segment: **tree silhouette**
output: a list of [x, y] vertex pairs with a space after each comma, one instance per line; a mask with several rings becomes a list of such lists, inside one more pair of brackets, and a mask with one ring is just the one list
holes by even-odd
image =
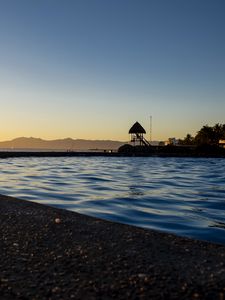
[[217, 145], [219, 144], [219, 140], [225, 138], [225, 124], [220, 124], [218, 123], [211, 127], [207, 125], [206, 125], [202, 127], [195, 137], [195, 141], [197, 145], [201, 145], [205, 144], [210, 145]]
[[184, 139], [179, 141], [180, 144], [183, 145], [194, 145], [195, 143], [195, 138], [191, 136], [192, 135], [188, 133]]

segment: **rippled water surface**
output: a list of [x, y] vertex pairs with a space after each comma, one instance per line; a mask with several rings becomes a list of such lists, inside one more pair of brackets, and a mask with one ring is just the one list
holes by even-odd
[[71, 210], [85, 214], [128, 224], [170, 232], [180, 235], [217, 242], [225, 244], [225, 159], [167, 158], [151, 157], [147, 158], [79, 157], [69, 158], [14, 158], [0, 161], [0, 193]]

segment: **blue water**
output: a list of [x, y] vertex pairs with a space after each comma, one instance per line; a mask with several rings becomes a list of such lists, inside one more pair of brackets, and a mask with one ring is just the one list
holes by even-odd
[[225, 159], [213, 158], [208, 159], [202, 158], [162, 158], [156, 157], [142, 158], [134, 157], [130, 158], [102, 157], [72, 157], [70, 158], [17, 158], [0, 160], [0, 193], [66, 209], [101, 218], [142, 227], [156, 229], [161, 231], [174, 233], [178, 235], [217, 242], [225, 244]]

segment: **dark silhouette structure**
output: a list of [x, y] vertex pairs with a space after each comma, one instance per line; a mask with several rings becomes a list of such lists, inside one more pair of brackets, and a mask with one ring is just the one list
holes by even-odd
[[143, 135], [147, 133], [146, 132], [145, 129], [141, 126], [139, 122], [137, 122], [130, 128], [129, 133], [130, 135], [131, 133], [131, 141], [135, 147], [136, 145], [140, 146], [150, 146], [150, 143], [145, 139]]

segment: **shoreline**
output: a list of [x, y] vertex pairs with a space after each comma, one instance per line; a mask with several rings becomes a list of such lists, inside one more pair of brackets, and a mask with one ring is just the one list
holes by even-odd
[[160, 299], [225, 299], [225, 247], [222, 245], [180, 237], [174, 235], [107, 221], [36, 203], [0, 195], [1, 232], [0, 281], [0, 299]]
[[62, 151], [25, 151], [0, 151], [0, 159], [26, 157], [24, 158], [33, 157], [166, 157], [164, 158], [171, 157], [204, 158], [225, 158], [225, 152], [219, 153], [205, 153], [185, 152], [164, 152], [156, 151], [149, 153], [148, 152], [142, 153], [130, 153], [108, 152], [96, 152]]

